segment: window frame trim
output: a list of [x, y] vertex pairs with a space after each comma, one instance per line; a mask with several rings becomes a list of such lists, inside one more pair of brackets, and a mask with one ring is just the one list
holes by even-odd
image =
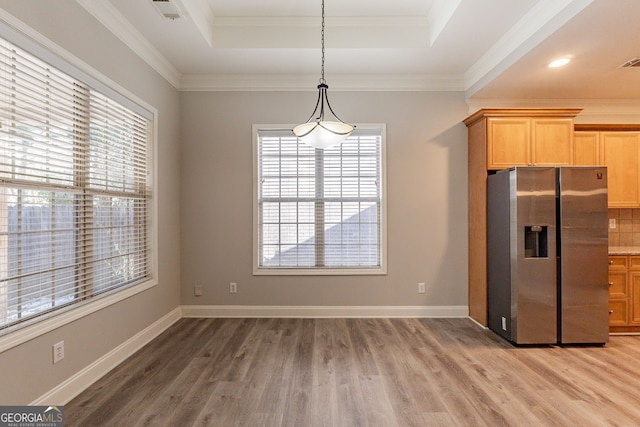
[[[132, 297], [154, 287], [159, 284], [158, 269], [158, 179], [158, 158], [157, 154], [158, 140], [158, 110], [154, 107], [68, 51], [13, 16], [0, 9], [0, 36], [15, 45], [66, 73], [84, 82], [93, 88], [129, 108], [141, 114], [151, 122], [151, 136], [148, 149], [150, 159], [148, 172], [151, 183], [151, 196], [148, 200], [150, 212], [149, 217], [151, 224], [149, 228], [150, 250], [149, 258], [150, 268], [150, 278], [120, 287], [97, 298], [93, 298], [44, 315], [6, 329], [0, 336], [0, 353], [22, 344], [63, 326]], [[78, 75], [71, 74], [69, 70], [74, 70]]]
[[351, 268], [347, 267], [337, 268], [326, 268], [322, 267], [310, 268], [260, 268], [259, 263], [260, 250], [259, 245], [259, 206], [258, 197], [259, 193], [258, 176], [258, 132], [262, 130], [276, 130], [291, 129], [296, 125], [288, 124], [252, 124], [252, 154], [253, 160], [252, 169], [253, 195], [252, 234], [253, 246], [252, 250], [253, 254], [252, 260], [254, 276], [354, 276], [387, 275], [387, 180], [386, 157], [386, 123], [357, 123], [356, 128], [361, 129], [374, 129], [380, 132], [381, 137], [380, 164], [382, 186], [381, 191], [380, 255], [380, 266], [369, 268]]

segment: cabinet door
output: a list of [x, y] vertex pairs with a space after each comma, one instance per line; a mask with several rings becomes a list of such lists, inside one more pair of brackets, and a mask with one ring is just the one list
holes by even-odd
[[554, 119], [532, 119], [532, 141], [531, 145], [532, 151], [532, 163], [537, 166], [572, 165], [573, 138], [574, 130], [573, 119], [568, 119], [556, 118]]
[[609, 300], [609, 326], [627, 326], [629, 322], [628, 321], [628, 309], [626, 300]]
[[573, 159], [572, 164], [579, 166], [595, 166], [600, 165], [600, 157], [599, 132], [591, 132], [582, 131], [574, 133], [573, 144]]
[[625, 299], [628, 297], [627, 282], [627, 271], [609, 271], [608, 275], [609, 293], [610, 298], [615, 299]]
[[640, 133], [634, 132], [603, 132], [601, 135], [601, 143], [602, 147], [601, 154], [603, 164], [607, 166], [608, 170], [608, 195], [610, 207], [636, 207], [640, 206], [639, 190], [640, 170]]
[[609, 285], [609, 326], [627, 326], [629, 321], [628, 294], [627, 275], [627, 271], [609, 271], [608, 275]]
[[636, 272], [631, 272], [630, 275], [631, 294], [630, 309], [630, 316], [629, 323], [633, 325], [640, 325], [640, 271]]
[[609, 300], [609, 326], [628, 326], [629, 322], [629, 279], [628, 274], [629, 260], [629, 256], [608, 256], [608, 263]]
[[530, 126], [531, 120], [528, 118], [489, 118], [487, 130], [487, 165], [488, 169], [502, 169], [517, 166], [526, 166], [531, 163], [530, 154], [530, 150], [531, 137]]

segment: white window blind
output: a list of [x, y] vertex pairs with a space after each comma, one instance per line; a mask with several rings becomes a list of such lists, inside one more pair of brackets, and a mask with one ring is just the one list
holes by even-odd
[[257, 131], [257, 270], [305, 269], [378, 270], [383, 268], [384, 243], [383, 174], [383, 136], [381, 128], [358, 128], [344, 143], [327, 149], [313, 149], [300, 141], [290, 132], [265, 129]]
[[0, 39], [0, 334], [32, 320], [42, 318], [64, 308], [139, 282], [150, 276], [150, 217], [149, 146], [152, 126], [150, 120], [99, 93], [83, 82], [71, 77], [7, 41]]

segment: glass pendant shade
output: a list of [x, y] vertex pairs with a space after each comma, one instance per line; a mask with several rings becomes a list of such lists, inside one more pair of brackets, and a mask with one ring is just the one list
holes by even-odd
[[353, 130], [353, 126], [342, 122], [330, 121], [316, 121], [306, 123], [296, 126], [293, 130], [294, 134], [304, 142], [314, 148], [319, 148], [324, 149], [340, 143], [350, 136]]

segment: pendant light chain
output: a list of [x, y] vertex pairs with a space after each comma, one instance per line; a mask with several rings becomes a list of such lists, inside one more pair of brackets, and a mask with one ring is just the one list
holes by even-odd
[[322, 18], [321, 33], [321, 53], [322, 51], [321, 73], [320, 84], [326, 84], [324, 69], [325, 63], [325, 44], [324, 40], [325, 36], [325, 15], [324, 0], [322, 0], [321, 5], [321, 9], [322, 13], [321, 14]]
[[[321, 149], [330, 147], [334, 145], [342, 143], [353, 131], [355, 126], [346, 123], [335, 114], [329, 102], [327, 91], [328, 87], [325, 78], [325, 1], [321, 0], [321, 15], [322, 19], [321, 32], [321, 52], [322, 56], [321, 67], [321, 76], [317, 87], [318, 91], [318, 96], [315, 108], [308, 120], [304, 123], [294, 127], [293, 132], [296, 136], [315, 149]], [[325, 103], [328, 110], [337, 121], [329, 120], [325, 122]]]

